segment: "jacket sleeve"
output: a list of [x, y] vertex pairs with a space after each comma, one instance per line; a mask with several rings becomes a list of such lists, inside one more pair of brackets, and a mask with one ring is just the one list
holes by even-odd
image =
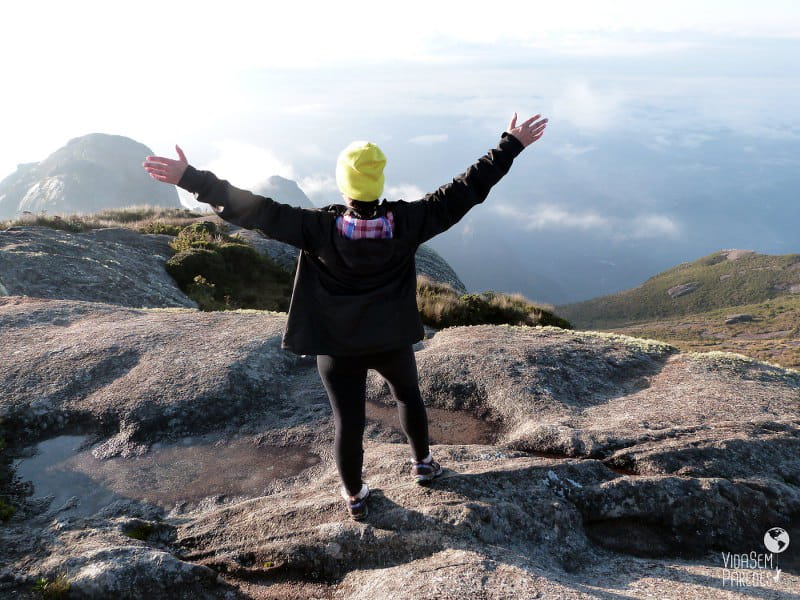
[[189, 164], [177, 185], [192, 193], [198, 201], [210, 204], [212, 208], [222, 219], [247, 229], [259, 229], [266, 237], [292, 245], [301, 249], [313, 251], [321, 242], [324, 230], [323, 222], [325, 215], [320, 211], [294, 207], [232, 186], [228, 181], [218, 179], [212, 172], [197, 170]]
[[464, 172], [442, 187], [418, 201], [409, 203], [409, 220], [419, 232], [419, 245], [455, 225], [475, 205], [484, 201], [492, 187], [508, 172], [514, 159], [525, 147], [513, 136], [504, 131], [497, 147], [486, 154]]

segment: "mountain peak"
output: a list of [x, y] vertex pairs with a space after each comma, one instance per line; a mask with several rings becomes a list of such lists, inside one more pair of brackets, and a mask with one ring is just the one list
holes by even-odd
[[254, 192], [261, 195], [270, 197], [279, 202], [302, 208], [315, 208], [315, 206], [295, 181], [283, 177], [279, 175], [273, 175], [254, 188]]
[[141, 168], [142, 159], [153, 152], [149, 147], [125, 136], [100, 133], [93, 133], [71, 139], [41, 162], [20, 164], [16, 171], [0, 182], [0, 219], [12, 218], [25, 211], [36, 213], [41, 212], [64, 214], [94, 212], [103, 209], [145, 204], [172, 207], [180, 207], [177, 191], [170, 186], [164, 186], [148, 177]]

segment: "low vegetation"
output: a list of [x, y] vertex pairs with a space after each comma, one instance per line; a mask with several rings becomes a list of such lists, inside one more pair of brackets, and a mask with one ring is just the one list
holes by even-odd
[[176, 235], [184, 226], [205, 215], [183, 208], [174, 208], [143, 205], [122, 208], [108, 209], [90, 214], [78, 213], [66, 215], [49, 215], [44, 211], [37, 213], [28, 213], [17, 219], [0, 221], [0, 230], [16, 226], [42, 226], [77, 233], [95, 229], [111, 227], [126, 227], [145, 233], [157, 233]]
[[177, 253], [167, 261], [166, 268], [186, 294], [196, 301], [202, 310], [258, 309], [287, 312], [291, 295], [292, 274], [283, 269], [268, 257], [261, 254], [245, 241], [226, 235], [211, 220], [192, 224], [182, 229], [170, 244]]
[[32, 590], [36, 596], [45, 600], [59, 600], [69, 598], [70, 582], [65, 574], [58, 574], [53, 580], [44, 577], [40, 577], [32, 588]]
[[434, 281], [424, 276], [417, 276], [417, 303], [424, 324], [437, 329], [458, 325], [501, 324], [534, 326], [539, 325], [550, 325], [570, 329], [570, 323], [554, 314], [551, 307], [534, 304], [520, 294], [506, 294], [489, 291], [478, 294], [468, 294], [460, 295], [449, 286]]
[[[641, 286], [615, 294], [573, 304], [558, 307], [559, 312], [579, 327], [590, 329], [621, 327], [653, 320], [759, 303], [789, 295], [791, 286], [800, 284], [800, 254], [768, 255], [740, 252], [720, 251], [690, 263], [684, 263], [650, 278]], [[675, 287], [692, 283], [695, 290], [682, 294], [675, 294]]]
[[140, 523], [123, 531], [123, 534], [130, 538], [145, 541], [153, 534], [155, 527], [149, 523]]
[[[610, 330], [630, 335], [648, 337], [665, 341], [686, 352], [707, 352], [714, 351], [738, 353], [758, 360], [796, 369], [800, 368], [800, 296], [788, 295], [763, 302], [719, 309], [685, 316], [659, 319], [614, 328]], [[728, 323], [728, 317], [735, 315], [747, 315], [751, 319]]]

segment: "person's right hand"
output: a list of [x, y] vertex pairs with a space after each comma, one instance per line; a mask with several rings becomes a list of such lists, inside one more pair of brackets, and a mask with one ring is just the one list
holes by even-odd
[[517, 113], [515, 112], [508, 126], [507, 132], [516, 138], [526, 147], [536, 141], [542, 136], [549, 119], [540, 119], [541, 115], [539, 114], [529, 118], [518, 127], [516, 123], [517, 119]]
[[148, 156], [142, 166], [149, 174], [151, 178], [163, 182], [173, 184], [177, 184], [180, 180], [189, 163], [180, 146], [175, 146], [179, 158], [178, 160], [157, 156]]

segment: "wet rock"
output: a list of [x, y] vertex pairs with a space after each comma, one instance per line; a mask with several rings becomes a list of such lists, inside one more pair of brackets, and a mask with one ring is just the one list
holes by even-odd
[[[142, 310], [105, 304], [0, 298], [0, 328], [11, 349], [0, 363], [0, 378], [11, 392], [0, 400], [1, 415], [31, 438], [72, 428], [104, 433], [97, 454], [135, 462], [139, 445], [162, 450], [171, 436], [216, 430], [226, 439], [241, 431], [255, 447], [304, 445], [320, 457], [300, 474], [279, 478], [260, 493], [239, 497], [216, 493], [199, 502], [179, 502], [168, 511], [123, 497], [87, 518], [72, 518], [67, 511], [27, 513], [0, 530], [0, 560], [28, 578], [65, 572], [85, 597], [124, 596], [123, 584], [156, 597], [220, 597], [246, 589], [251, 597], [323, 595], [359, 598], [566, 597], [605, 593], [657, 598], [667, 588], [678, 597], [719, 597], [723, 552], [762, 552], [765, 529], [780, 526], [800, 540], [800, 373], [725, 353], [681, 354], [666, 344], [622, 336], [539, 327], [474, 326], [442, 329], [423, 342], [416, 355], [423, 398], [433, 408], [464, 413], [497, 429], [495, 443], [437, 443], [431, 450], [446, 472], [426, 488], [412, 482], [409, 449], [400, 435], [374, 423], [365, 440], [364, 479], [373, 490], [364, 522], [350, 521], [339, 493], [339, 476], [331, 451], [333, 429], [326, 397], [312, 364], [278, 348], [285, 315], [248, 311], [212, 314], [189, 310]], [[764, 595], [800, 594], [797, 555], [792, 545], [780, 557], [783, 579], [762, 584]], [[391, 393], [377, 374], [369, 373], [368, 400], [391, 406]], [[447, 412], [431, 411], [432, 418], [447, 419]]]
[[[367, 479], [372, 487], [371, 513], [365, 524], [343, 519], [344, 506], [335, 493], [338, 477], [333, 464], [299, 494], [293, 490], [200, 515], [177, 531], [185, 560], [196, 560], [222, 571], [241, 575], [265, 572], [318, 573], [320, 577], [337, 578], [357, 569], [385, 568], [453, 548], [474, 549], [495, 557], [493, 546], [512, 547], [530, 554], [531, 562], [575, 569], [594, 554], [580, 528], [580, 515], [575, 506], [563, 499], [563, 489], [554, 485], [546, 472], [556, 469], [564, 475], [564, 485], [571, 486], [609, 472], [596, 461], [562, 467], [518, 454], [507, 454], [502, 458], [481, 458], [488, 448], [477, 446], [440, 447], [437, 454], [449, 468], [431, 489], [409, 484], [411, 478], [406, 449], [399, 445], [371, 444], [366, 448]], [[249, 524], [244, 528], [244, 514], [248, 514]]]
[[78, 427], [106, 436], [119, 434], [97, 450], [101, 456], [141, 454], [140, 444], [166, 434], [178, 435], [216, 429], [224, 424], [248, 421], [251, 413], [268, 410], [267, 417], [294, 426], [292, 411], [276, 411], [286, 400], [285, 382], [291, 365], [297, 362], [293, 355], [279, 348], [286, 314], [261, 312], [233, 312], [207, 313], [184, 309], [142, 310], [95, 303], [0, 297], [0, 325], [5, 347], [14, 349], [0, 363], [4, 392], [0, 399], [0, 419], [16, 431], [15, 439], [22, 440], [52, 435]]
[[[536, 451], [592, 455], [587, 448], [621, 443], [629, 437], [626, 431], [599, 433], [588, 427], [578, 427], [571, 416], [647, 387], [675, 349], [666, 344], [622, 336], [569, 331], [550, 327], [471, 326], [447, 328], [437, 333], [416, 356], [423, 396], [432, 406], [450, 410], [465, 410], [479, 417], [502, 423], [503, 431], [498, 442]], [[373, 376], [368, 387], [371, 396], [377, 400], [387, 400], [390, 392], [377, 376]]]

